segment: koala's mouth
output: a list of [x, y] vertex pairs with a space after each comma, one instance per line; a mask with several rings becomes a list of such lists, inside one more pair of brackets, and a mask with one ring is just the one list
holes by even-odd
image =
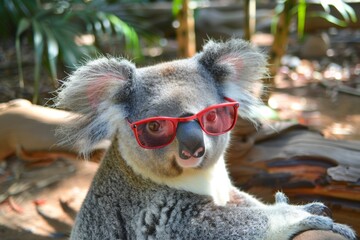
[[184, 168], [196, 168], [200, 166], [203, 160], [203, 157], [198, 158], [194, 157], [191, 157], [187, 159], [184, 159], [178, 156], [175, 159], [177, 164], [181, 167]]

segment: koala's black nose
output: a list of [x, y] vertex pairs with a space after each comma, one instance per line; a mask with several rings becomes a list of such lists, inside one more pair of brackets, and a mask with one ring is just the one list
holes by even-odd
[[196, 121], [190, 121], [188, 122], [180, 122], [177, 127], [177, 129], [176, 136], [179, 143], [179, 156], [183, 159], [190, 159], [188, 158], [194, 157], [199, 158], [203, 156], [205, 152], [205, 147], [204, 143], [203, 132], [198, 122]]

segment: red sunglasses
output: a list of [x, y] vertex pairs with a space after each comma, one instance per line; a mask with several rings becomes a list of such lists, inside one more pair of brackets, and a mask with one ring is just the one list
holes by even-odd
[[209, 135], [215, 136], [223, 134], [231, 130], [235, 125], [237, 118], [237, 110], [239, 107], [239, 103], [232, 99], [225, 97], [224, 99], [229, 102], [213, 105], [208, 107], [196, 114], [188, 117], [175, 118], [171, 117], [165, 117], [161, 116], [148, 118], [131, 123], [128, 118], [127, 120], [135, 135], [137, 141], [140, 146], [147, 149], [152, 149], [161, 148], [169, 144], [175, 139], [178, 122], [184, 122], [191, 121], [196, 119], [200, 124], [203, 131]]

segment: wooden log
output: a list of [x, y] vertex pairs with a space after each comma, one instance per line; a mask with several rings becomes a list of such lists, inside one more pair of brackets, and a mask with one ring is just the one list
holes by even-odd
[[[332, 209], [335, 220], [352, 226], [356, 231], [360, 233], [360, 175], [355, 174], [360, 171], [360, 141], [350, 141], [330, 140], [326, 139], [320, 134], [300, 125], [284, 123], [278, 123], [277, 125], [260, 128], [258, 132], [250, 127], [246, 128], [246, 122], [240, 121], [241, 127], [237, 126], [232, 137], [232, 144], [228, 152], [227, 157], [230, 174], [235, 185], [246, 191], [251, 193], [272, 204], [275, 192], [282, 191], [290, 198], [291, 202], [301, 204], [311, 201], [322, 201]], [[347, 172], [341, 171], [348, 168]], [[341, 181], [337, 179], [346, 179]]]
[[[67, 124], [76, 115], [73, 113], [32, 104], [28, 101], [23, 99], [19, 99], [0, 104], [0, 161], [12, 155], [17, 155], [24, 160], [30, 161], [53, 160], [61, 157], [75, 159], [80, 157], [76, 146], [68, 145], [59, 145], [60, 139], [55, 133], [56, 129], [61, 125]], [[104, 141], [94, 148], [93, 154], [91, 154], [92, 161], [100, 161], [106, 150], [111, 141]]]

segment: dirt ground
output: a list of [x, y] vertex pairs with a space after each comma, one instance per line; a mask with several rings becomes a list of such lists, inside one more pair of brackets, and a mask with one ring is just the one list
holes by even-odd
[[276, 109], [279, 119], [286, 120], [296, 121], [319, 131], [328, 139], [356, 140], [360, 140], [360, 107], [357, 106], [360, 99], [360, 97], [344, 93], [338, 93], [335, 99], [332, 98], [331, 93], [328, 89], [318, 84], [308, 84], [307, 86], [288, 89], [279, 89], [271, 94], [269, 105], [274, 109]]
[[[11, 195], [0, 204], [0, 239], [22, 239], [27, 240], [34, 239], [67, 239], [76, 214], [87, 192], [88, 188], [97, 168], [98, 164], [90, 162], [60, 159], [46, 166], [28, 166], [23, 162], [17, 159], [10, 159], [12, 165], [17, 164], [22, 165], [24, 170], [20, 175], [18, 181], [11, 181], [13, 192], [18, 191], [22, 193]], [[24, 193], [20, 188], [28, 188]], [[4, 188], [4, 182], [0, 185]]]

